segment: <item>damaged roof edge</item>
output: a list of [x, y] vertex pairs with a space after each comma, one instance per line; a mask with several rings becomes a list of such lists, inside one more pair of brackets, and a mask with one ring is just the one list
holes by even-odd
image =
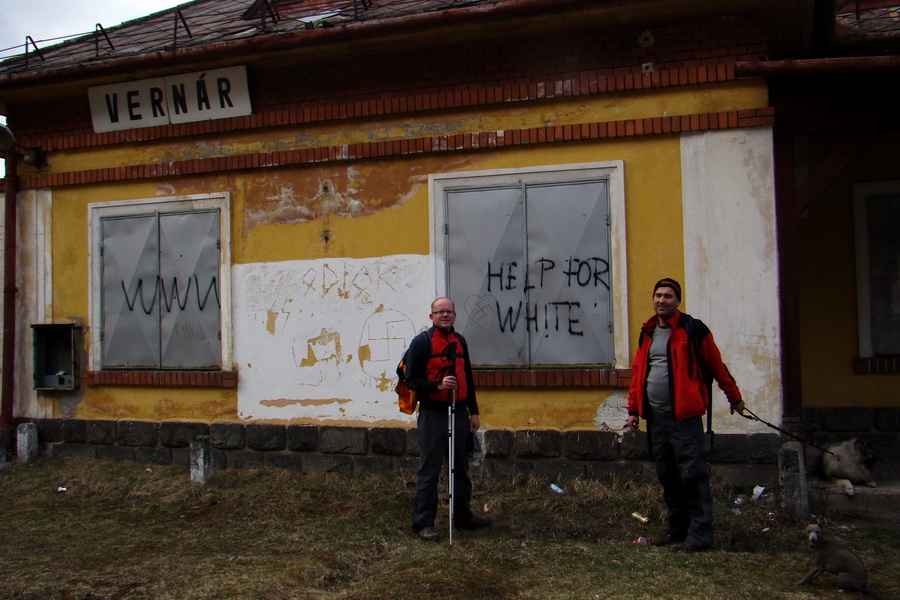
[[186, 63], [212, 63], [236, 56], [243, 56], [372, 39], [393, 34], [413, 33], [441, 26], [456, 26], [474, 24], [487, 18], [494, 20], [520, 18], [558, 12], [568, 12], [574, 9], [597, 9], [605, 3], [597, 0], [508, 0], [501, 4], [479, 5], [388, 19], [366, 21], [329, 28], [303, 30], [296, 33], [256, 37], [244, 40], [212, 44], [205, 46], [151, 52], [133, 57], [121, 58], [57, 69], [0, 76], [0, 93], [29, 87], [70, 82], [97, 77], [133, 73], [137, 70], [164, 68]]

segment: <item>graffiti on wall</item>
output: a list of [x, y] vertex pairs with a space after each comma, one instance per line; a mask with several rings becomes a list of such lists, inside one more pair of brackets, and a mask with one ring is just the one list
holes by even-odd
[[175, 306], [183, 312], [191, 301], [192, 291], [196, 304], [197, 310], [203, 312], [212, 294], [216, 307], [221, 307], [218, 288], [217, 277], [212, 276], [204, 291], [197, 275], [193, 274], [187, 281], [182, 293], [177, 276], [173, 277], [171, 284], [168, 288], [162, 277], [157, 276], [155, 282], [152, 286], [152, 294], [148, 300], [145, 294], [143, 278], [139, 278], [132, 294], [129, 294], [124, 280], [120, 280], [120, 285], [126, 305], [129, 311], [133, 312], [138, 304], [143, 312], [148, 315], [152, 313], [159, 296], [161, 306], [167, 312], [172, 312]]
[[430, 323], [427, 318], [433, 279], [431, 258], [425, 256], [407, 255], [373, 259], [339, 259], [235, 265], [235, 359], [241, 371], [238, 412], [246, 419], [353, 419], [368, 421], [399, 418], [393, 390], [396, 364], [413, 335]]
[[[497, 325], [499, 334], [514, 333], [520, 325], [530, 332], [539, 333], [561, 332], [571, 336], [584, 336], [582, 320], [583, 313], [581, 300], [575, 298], [540, 301], [540, 293], [545, 290], [580, 290], [603, 287], [608, 294], [609, 285], [606, 279], [609, 272], [609, 262], [602, 258], [594, 257], [586, 259], [570, 256], [561, 261], [543, 257], [533, 261], [533, 268], [520, 268], [517, 261], [502, 262], [494, 266], [488, 261], [486, 271], [487, 291], [507, 297], [511, 295], [522, 296], [516, 301], [502, 303], [495, 297]], [[470, 305], [477, 309], [476, 315], [482, 323], [484, 318], [484, 298], [476, 298]]]

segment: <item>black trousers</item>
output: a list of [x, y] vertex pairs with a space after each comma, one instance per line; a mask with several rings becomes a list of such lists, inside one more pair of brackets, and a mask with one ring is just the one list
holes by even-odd
[[667, 507], [667, 522], [668, 532], [677, 538], [683, 538], [693, 545], [704, 548], [710, 547], [713, 541], [712, 510], [712, 497], [710, 485], [710, 469], [706, 454], [702, 417], [695, 417], [678, 421], [669, 412], [653, 411], [648, 422], [651, 450], [655, 462], [657, 475], [663, 489], [664, 500]]
[[[445, 462], [449, 448], [449, 427], [448, 412], [439, 410], [420, 410], [418, 414], [418, 425], [420, 454], [415, 495], [413, 502], [412, 526], [415, 531], [434, 526], [438, 505], [438, 486], [442, 468]], [[466, 407], [460, 403], [455, 410], [456, 427], [455, 446], [454, 521], [459, 524], [465, 523], [472, 518], [470, 503], [472, 492], [472, 486], [468, 473], [468, 460], [466, 448], [466, 441], [469, 424], [469, 416]]]

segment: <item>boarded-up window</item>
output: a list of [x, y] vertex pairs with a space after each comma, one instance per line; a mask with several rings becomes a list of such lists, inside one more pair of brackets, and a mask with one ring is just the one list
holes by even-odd
[[445, 187], [444, 200], [448, 296], [457, 303], [457, 329], [467, 338], [475, 365], [509, 367], [536, 367], [556, 365], [610, 365], [614, 362], [609, 221], [609, 187], [607, 179], [544, 182], [531, 180], [499, 185]]
[[216, 369], [221, 367], [221, 302], [219, 284], [219, 210], [141, 214], [101, 218], [100, 223], [101, 263], [102, 368], [163, 369]]

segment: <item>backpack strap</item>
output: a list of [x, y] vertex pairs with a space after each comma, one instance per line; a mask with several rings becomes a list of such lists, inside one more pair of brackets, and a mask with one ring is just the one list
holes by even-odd
[[[409, 349], [412, 344], [412, 340], [407, 347], [397, 367], [396, 372], [400, 380], [405, 380], [409, 366]], [[435, 355], [431, 354], [431, 331], [430, 328], [414, 336], [413, 341], [420, 336], [424, 336], [427, 349], [426, 360], [434, 357]]]
[[704, 324], [702, 327], [698, 326], [695, 319], [690, 315], [682, 313], [681, 323], [688, 337], [691, 359], [697, 361], [697, 365], [703, 378], [707, 391], [708, 404], [706, 418], [706, 434], [710, 436], [710, 453], [714, 452], [714, 445], [715, 433], [712, 428], [712, 400], [713, 378], [711, 372], [707, 367], [703, 359], [701, 346], [706, 334], [702, 335], [696, 330], [701, 329], [707, 329]]
[[438, 355], [432, 354], [431, 339], [432, 336], [430, 328], [417, 334], [410, 343], [404, 354], [404, 360], [408, 363], [407, 359], [410, 348], [414, 340], [423, 336], [426, 349], [424, 356], [426, 361]]

